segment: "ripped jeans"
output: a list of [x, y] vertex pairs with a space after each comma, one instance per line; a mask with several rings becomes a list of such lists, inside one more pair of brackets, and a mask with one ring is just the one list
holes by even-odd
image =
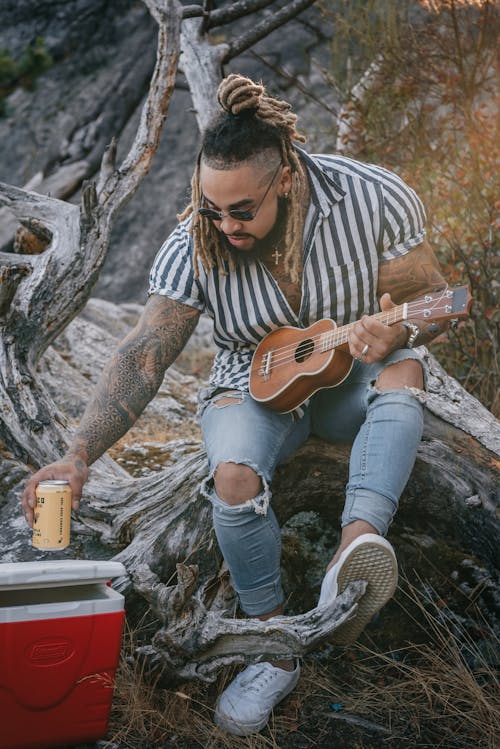
[[[365, 520], [384, 536], [396, 511], [400, 496], [412, 471], [423, 428], [423, 407], [416, 396], [407, 390], [379, 391], [373, 386], [378, 375], [387, 365], [409, 358], [421, 359], [417, 352], [407, 349], [393, 352], [384, 361], [369, 365], [356, 361], [349, 375], [342, 384], [334, 388], [320, 390], [311, 397], [302, 418], [298, 420], [294, 415], [275, 413], [252, 399], [247, 392], [226, 391], [201, 403], [201, 425], [209, 463], [209, 475], [202, 485], [202, 493], [212, 502], [214, 529], [243, 611], [252, 616], [262, 615], [274, 610], [284, 602], [280, 570], [281, 540], [278, 522], [270, 504], [270, 484], [277, 465], [286, 459], [312, 434], [331, 442], [352, 442], [346, 498], [342, 519], [342, 527], [355, 520]], [[215, 492], [213, 476], [220, 463], [235, 463], [250, 466], [261, 478], [263, 489], [256, 497], [237, 505], [231, 505], [221, 500]]]

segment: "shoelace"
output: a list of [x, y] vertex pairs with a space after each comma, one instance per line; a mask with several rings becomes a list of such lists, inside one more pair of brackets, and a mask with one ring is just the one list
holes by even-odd
[[272, 681], [276, 680], [279, 674], [275, 671], [270, 672], [268, 669], [263, 669], [253, 675], [240, 684], [250, 692], [259, 692]]

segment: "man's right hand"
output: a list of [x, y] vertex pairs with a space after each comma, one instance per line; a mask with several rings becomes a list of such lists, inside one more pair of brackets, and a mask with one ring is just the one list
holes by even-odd
[[59, 461], [42, 468], [38, 471], [27, 481], [22, 498], [22, 507], [26, 520], [30, 527], [33, 527], [34, 514], [34, 510], [36, 503], [35, 489], [39, 482], [49, 480], [65, 480], [69, 482], [72, 494], [72, 510], [78, 510], [79, 509], [83, 486], [88, 476], [88, 467], [82, 458], [77, 455], [67, 455]]

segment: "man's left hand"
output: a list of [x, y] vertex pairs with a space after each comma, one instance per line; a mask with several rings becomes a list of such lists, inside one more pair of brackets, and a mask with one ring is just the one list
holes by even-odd
[[[365, 315], [353, 325], [350, 331], [348, 340], [350, 353], [355, 358], [366, 363], [373, 363], [383, 359], [394, 350], [405, 347], [408, 334], [406, 328], [399, 323], [392, 326], [388, 326], [373, 318]], [[389, 293], [384, 293], [380, 300], [381, 311], [387, 311], [396, 306], [393, 302]]]

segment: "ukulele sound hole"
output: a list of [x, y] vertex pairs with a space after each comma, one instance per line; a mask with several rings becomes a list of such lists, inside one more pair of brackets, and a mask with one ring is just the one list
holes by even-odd
[[314, 343], [312, 339], [306, 339], [300, 343], [295, 352], [295, 359], [298, 363], [302, 363], [311, 356], [314, 350]]

